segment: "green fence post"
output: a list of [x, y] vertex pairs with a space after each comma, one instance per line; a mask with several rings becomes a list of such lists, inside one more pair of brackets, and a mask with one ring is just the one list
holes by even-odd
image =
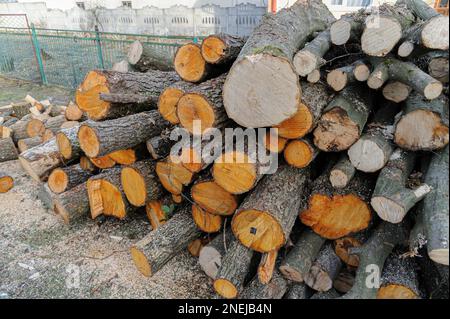
[[99, 30], [97, 25], [95, 25], [95, 32], [96, 42], [98, 57], [98, 61], [100, 69], [104, 69], [104, 63], [102, 50], [100, 34]]
[[40, 47], [35, 28], [33, 22], [31, 25], [32, 37], [32, 39], [35, 50], [36, 57], [38, 64], [41, 80], [43, 84], [48, 84], [46, 77], [42, 60], [41, 52]]

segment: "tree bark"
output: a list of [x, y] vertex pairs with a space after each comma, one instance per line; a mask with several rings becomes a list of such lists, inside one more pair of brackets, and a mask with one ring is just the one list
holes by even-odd
[[346, 150], [356, 142], [360, 137], [373, 106], [373, 102], [370, 96], [370, 92], [358, 86], [350, 86], [344, 90], [329, 103], [320, 119], [317, 127], [314, 131], [314, 144], [321, 150], [327, 152], [336, 152]]
[[14, 160], [18, 159], [18, 153], [14, 143], [12, 139], [8, 137], [9, 138], [1, 138], [0, 141], [0, 163], [2, 162]]
[[422, 150], [429, 151], [437, 150], [441, 149], [447, 145], [449, 141], [449, 129], [448, 99], [444, 96], [434, 100], [428, 101], [416, 92], [413, 92], [406, 101], [402, 116], [395, 127], [394, 142], [399, 146], [407, 150], [416, 151]]
[[304, 198], [297, 196], [307, 190], [307, 186], [310, 178], [310, 169], [298, 169], [285, 165], [278, 168], [277, 172], [262, 179], [251, 193], [246, 197], [234, 216], [232, 222], [232, 230], [235, 235], [243, 245], [259, 252], [269, 252], [281, 248], [287, 241]]
[[257, 277], [252, 280], [244, 290], [239, 298], [246, 299], [281, 299], [284, 295], [288, 289], [288, 283], [281, 274], [277, 271], [275, 271], [273, 276], [269, 283], [263, 284], [259, 281]]
[[59, 152], [65, 160], [69, 160], [76, 159], [81, 156], [82, 153], [79, 140], [78, 139], [78, 132], [80, 127], [79, 125], [71, 128], [64, 129], [56, 134], [56, 140]]
[[45, 128], [53, 132], [54, 133], [56, 133], [61, 130], [61, 126], [65, 121], [66, 123], [66, 119], [64, 115], [57, 115], [59, 116], [51, 117], [47, 120], [44, 123]]
[[91, 173], [86, 171], [81, 168], [79, 164], [54, 169], [49, 176], [48, 181], [48, 185], [51, 191], [58, 194], [65, 192], [78, 185], [87, 181], [92, 175]]
[[351, 290], [341, 298], [343, 299], [375, 299], [378, 292], [377, 283], [379, 283], [381, 274], [386, 260], [393, 250], [395, 246], [403, 243], [407, 238], [407, 232], [404, 224], [394, 224], [382, 222], [377, 228], [367, 242], [362, 246], [355, 249], [354, 253], [358, 253], [360, 257], [360, 264], [356, 273], [355, 283]]
[[245, 279], [250, 268], [251, 261], [253, 254], [252, 250], [249, 249], [241, 244], [238, 240], [234, 238], [229, 247], [222, 261], [222, 264], [218, 272], [214, 281], [214, 290], [221, 296], [228, 299], [235, 298], [239, 296], [243, 289]]
[[280, 271], [286, 279], [300, 283], [304, 282], [305, 277], [309, 272], [321, 248], [326, 240], [309, 229], [305, 229], [302, 233], [299, 239], [295, 244], [291, 251], [287, 255], [285, 259], [279, 267]]
[[430, 257], [434, 262], [449, 266], [449, 208], [448, 204], [449, 192], [448, 178], [449, 174], [449, 148], [447, 145], [444, 150], [434, 155], [432, 159], [425, 178], [425, 182], [434, 189], [425, 198], [423, 204], [423, 218], [427, 239], [427, 249]]
[[286, 299], [308, 299], [311, 297], [312, 293], [311, 289], [305, 284], [303, 283], [297, 283], [293, 282], [290, 286], [285, 296], [283, 297]]
[[21, 153], [31, 148], [41, 144], [42, 143], [41, 138], [42, 137], [37, 136], [35, 137], [22, 139], [18, 141], [17, 145], [18, 147], [19, 153]]
[[62, 158], [58, 150], [56, 139], [52, 138], [51, 140], [35, 147], [31, 148], [24, 152], [19, 155], [19, 159], [24, 169], [31, 177], [37, 181], [41, 181], [45, 182], [52, 170], [60, 166], [62, 162]]
[[119, 150], [131, 148], [145, 142], [150, 138], [159, 134], [171, 124], [164, 120], [156, 110], [144, 112], [112, 120], [101, 122], [87, 121], [82, 124], [78, 133], [78, 137], [81, 148], [88, 157], [100, 157]]
[[76, 102], [80, 109], [86, 113], [92, 120], [103, 120], [126, 116], [132, 114], [156, 108], [156, 99], [166, 87], [180, 80], [174, 72], [150, 71], [145, 73], [131, 72], [126, 73], [111, 71], [105, 71], [95, 70], [88, 73], [76, 92]]
[[131, 247], [131, 256], [138, 270], [146, 277], [151, 277], [158, 271], [172, 258], [182, 250], [185, 249], [190, 242], [200, 236], [200, 232], [196, 226], [190, 215], [190, 207], [185, 207], [174, 215], [171, 219], [154, 231], [151, 232]]
[[393, 223], [397, 223], [401, 222], [407, 213], [414, 205], [425, 197], [431, 190], [430, 186], [426, 184], [420, 186], [413, 190], [406, 186], [407, 180], [414, 167], [416, 155], [410, 152], [404, 151], [398, 149], [391, 155], [390, 159], [379, 175], [370, 203], [381, 219]]
[[140, 41], [137, 40], [131, 44], [128, 51], [127, 59], [130, 64], [135, 69], [140, 72], [147, 72], [150, 70], [154, 70], [169, 71], [173, 70], [173, 62], [170, 56], [166, 53], [159, 49], [154, 47], [150, 48], [144, 46]]
[[319, 252], [316, 259], [312, 265], [309, 271], [304, 278], [305, 283], [314, 290], [323, 292], [332, 289], [333, 285], [333, 281], [337, 278], [342, 266], [342, 263], [339, 257], [335, 254], [333, 247], [331, 242], [325, 244]]
[[328, 29], [321, 32], [310, 42], [305, 45], [303, 49], [302, 49], [296, 53], [293, 60], [293, 64], [298, 75], [304, 77], [306, 76], [315, 70], [318, 69], [326, 62], [323, 57], [331, 47], [331, 41], [330, 30]]
[[214, 64], [224, 65], [231, 64], [236, 59], [245, 43], [246, 39], [241, 37], [222, 33], [214, 35], [207, 36], [202, 42], [201, 49], [202, 56], [207, 63]]
[[[303, 0], [297, 2], [289, 8], [283, 9], [276, 14], [265, 15], [259, 27], [257, 26], [244, 46], [229, 73], [223, 91], [224, 103], [228, 116], [240, 125], [246, 127], [264, 127], [277, 125], [294, 115], [297, 111], [301, 96], [301, 89], [297, 75], [292, 65], [292, 61], [296, 52], [314, 32], [325, 30], [334, 18], [326, 6], [319, 1], [313, 0]], [[269, 92], [277, 92], [277, 94], [269, 94]]]
[[55, 213], [61, 216], [66, 224], [72, 223], [82, 218], [86, 218], [88, 215], [90, 207], [88, 197], [87, 186], [86, 182], [84, 182], [58, 195], [53, 198], [54, 205], [54, 209]]
[[359, 140], [349, 148], [348, 155], [352, 165], [358, 170], [369, 173], [378, 171], [385, 166], [394, 150], [393, 137], [395, 125], [401, 110], [399, 105], [394, 103], [385, 102], [376, 112], [372, 120], [372, 122], [367, 125], [367, 128]]

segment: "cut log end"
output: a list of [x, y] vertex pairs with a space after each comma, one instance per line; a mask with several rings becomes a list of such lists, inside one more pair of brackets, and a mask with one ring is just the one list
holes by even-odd
[[443, 90], [443, 86], [441, 82], [437, 81], [432, 81], [434, 82], [430, 82], [424, 89], [424, 95], [427, 99], [432, 100], [438, 97], [439, 97]]
[[359, 265], [359, 260], [360, 260], [358, 255], [352, 254], [350, 253], [350, 249], [355, 247], [359, 247], [361, 246], [361, 242], [355, 238], [353, 237], [342, 237], [344, 238], [337, 239], [335, 242], [335, 252], [338, 257], [346, 264], [353, 267], [358, 267]]
[[326, 271], [322, 270], [320, 266], [315, 264], [314, 263], [309, 271], [305, 276], [304, 281], [308, 286], [317, 291], [323, 292], [326, 291], [330, 290], [333, 286], [333, 280]]
[[66, 159], [71, 159], [73, 154], [72, 150], [72, 146], [70, 141], [64, 133], [60, 132], [56, 134], [56, 141], [58, 148], [58, 149], [62, 156]]
[[213, 285], [216, 292], [221, 296], [227, 299], [232, 299], [236, 298], [238, 294], [238, 290], [234, 284], [229, 281], [225, 279], [216, 279]]
[[306, 167], [311, 163], [314, 158], [315, 153], [314, 149], [308, 142], [301, 140], [293, 140], [289, 142], [284, 151], [284, 157], [287, 163], [292, 166], [298, 168], [302, 168]]
[[320, 81], [321, 75], [320, 70], [316, 69], [317, 70], [314, 70], [310, 73], [307, 76], [307, 81], [310, 83], [316, 83]]
[[116, 162], [113, 160], [107, 155], [106, 156], [95, 158], [91, 158], [89, 159], [93, 165], [94, 164], [97, 168], [104, 169], [111, 168], [116, 165]]
[[89, 201], [91, 212], [92, 219], [102, 214], [106, 216], [113, 216], [119, 219], [123, 219], [126, 215], [126, 207], [120, 190], [116, 186], [105, 180], [95, 180], [91, 181], [88, 181], [87, 186]]
[[388, 198], [381, 196], [374, 196], [371, 200], [371, 204], [373, 208], [377, 213], [382, 220], [388, 221], [392, 223], [400, 223], [403, 219], [407, 212], [403, 206]]
[[336, 69], [327, 74], [327, 82], [331, 88], [335, 91], [340, 91], [344, 89], [347, 85], [349, 80], [348, 77], [347, 73], [339, 69]]
[[12, 189], [14, 185], [14, 181], [12, 177], [10, 176], [6, 176], [2, 175], [1, 177], [0, 175], [0, 193], [5, 193]]
[[28, 137], [42, 136], [44, 133], [46, 129], [44, 123], [40, 120], [36, 119], [32, 119], [27, 123], [26, 130]]
[[421, 39], [424, 46], [430, 49], [449, 50], [449, 16], [438, 15], [429, 20], [425, 25], [421, 33]]
[[351, 34], [351, 23], [342, 19], [340, 19], [332, 24], [330, 28], [330, 34], [332, 43], [336, 45], [343, 45], [349, 41]]
[[415, 46], [413, 45], [415, 44], [409, 41], [405, 41], [398, 47], [397, 54], [401, 57], [408, 57], [413, 51]]
[[394, 284], [389, 284], [391, 285], [384, 286], [379, 288], [377, 295], [377, 299], [420, 299], [420, 298], [416, 293], [406, 286]]
[[348, 175], [343, 172], [339, 170], [332, 170], [330, 173], [330, 182], [333, 186], [334, 187], [338, 188], [342, 188], [349, 184], [349, 180]]
[[195, 223], [200, 230], [206, 233], [215, 233], [220, 231], [222, 223], [222, 217], [218, 215], [214, 215], [204, 210], [197, 205], [193, 204], [192, 207], [192, 216]]
[[278, 135], [270, 131], [269, 130], [264, 137], [263, 142], [266, 149], [272, 153], [280, 153], [284, 150], [286, 145], [288, 141], [286, 138], [281, 137]]
[[124, 150], [119, 150], [108, 154], [109, 158], [118, 164], [125, 165], [130, 165], [136, 162], [136, 153], [134, 149], [128, 149]]
[[192, 43], [184, 45], [178, 49], [174, 59], [174, 66], [176, 71], [181, 78], [186, 81], [195, 83], [201, 81], [205, 73], [206, 67], [206, 62], [203, 57], [201, 53], [201, 48], [197, 45]]
[[80, 109], [88, 114], [91, 119], [96, 120], [102, 119], [107, 113], [110, 108], [110, 102], [107, 102], [100, 99], [100, 94], [106, 94], [110, 93], [109, 89], [107, 85], [107, 80], [105, 76], [99, 72], [95, 71], [90, 71], [86, 76], [84, 80], [81, 84], [76, 92], [75, 99], [76, 97], [76, 103]]
[[37, 175], [39, 174], [36, 174], [33, 168], [27, 160], [21, 156], [19, 156], [19, 160], [23, 168], [34, 180], [39, 181], [40, 181], [40, 176]]
[[309, 208], [300, 214], [300, 218], [303, 224], [311, 227], [314, 232], [327, 239], [336, 239], [366, 229], [371, 221], [371, 212], [367, 204], [357, 196], [353, 194], [343, 195], [336, 195], [331, 198], [327, 196], [318, 194], [314, 194], [310, 199]]
[[67, 120], [70, 121], [77, 121], [81, 120], [83, 116], [83, 112], [76, 104], [71, 102], [67, 107], [65, 111], [65, 115]]
[[378, 15], [372, 15], [366, 19], [366, 26], [361, 38], [361, 47], [364, 52], [369, 55], [372, 56], [382, 57], [387, 55], [394, 47], [402, 37], [402, 28], [400, 24], [397, 20], [390, 17], [385, 17]]
[[437, 263], [442, 264], [448, 266], [449, 264], [449, 249], [447, 248], [443, 249], [439, 249], [429, 250], [428, 253], [430, 259]]
[[311, 112], [308, 107], [304, 104], [300, 103], [297, 113], [292, 117], [284, 121], [278, 125], [274, 127], [278, 129], [278, 135], [285, 138], [289, 139], [293, 139], [300, 138], [304, 136], [311, 131], [313, 124], [313, 116]]
[[415, 110], [402, 117], [397, 125], [394, 138], [395, 143], [403, 148], [415, 151], [424, 149], [429, 150], [440, 149], [449, 143], [449, 131], [448, 126], [442, 123], [440, 116], [433, 112], [426, 110]]
[[242, 194], [247, 192], [253, 188], [258, 178], [256, 165], [250, 161], [248, 155], [234, 151], [231, 155], [226, 153], [224, 154], [214, 163], [212, 172], [215, 182], [224, 189], [232, 194]]
[[180, 195], [183, 189], [183, 186], [189, 184], [192, 179], [193, 175], [190, 171], [183, 166], [180, 161], [178, 163], [168, 160], [164, 161], [161, 161], [156, 164], [156, 172], [164, 188], [172, 194]]
[[396, 103], [399, 103], [407, 99], [411, 91], [411, 88], [407, 85], [398, 81], [393, 81], [384, 86], [382, 92], [384, 97], [388, 100], [392, 101]]
[[322, 116], [317, 128], [314, 131], [314, 143], [321, 151], [332, 152], [342, 151], [348, 149], [352, 144], [358, 140], [360, 133], [360, 129], [357, 123], [353, 122], [344, 110], [338, 108], [334, 108]]
[[[198, 94], [193, 93], [189, 94], [185, 94], [178, 102], [177, 109], [177, 116], [179, 120], [181, 125], [185, 128], [192, 134], [201, 134], [209, 128], [213, 127], [216, 120], [215, 116], [216, 117], [212, 107], [206, 99]], [[195, 132], [194, 129], [196, 123], [199, 127], [200, 131]]]
[[276, 219], [272, 217], [269, 213], [263, 211], [253, 210], [244, 210], [237, 213], [234, 217], [232, 223], [232, 231], [242, 244], [247, 247], [259, 252], [268, 252], [279, 249], [286, 241], [285, 235], [281, 226]]
[[365, 64], [361, 63], [361, 64], [356, 65], [353, 71], [354, 76], [357, 81], [361, 81], [362, 82], [367, 81], [370, 75], [370, 68]]
[[69, 180], [69, 178], [64, 170], [58, 168], [54, 170], [53, 170], [48, 179], [48, 185], [49, 187], [53, 192], [58, 194], [64, 192], [67, 188]]
[[139, 207], [144, 206], [147, 198], [147, 191], [145, 181], [143, 176], [135, 169], [131, 167], [124, 167], [121, 172], [121, 183], [124, 191], [129, 202], [133, 205]]
[[[291, 64], [288, 60], [267, 54], [256, 54], [254, 55], [245, 57], [233, 66], [229, 73], [223, 89], [224, 104], [229, 117], [242, 126], [255, 128], [260, 127], [274, 126], [295, 115], [297, 111], [301, 96], [301, 89], [298, 77]], [[277, 92], [277, 94], [270, 94], [270, 92]], [[269, 77], [272, 81], [266, 81]]]
[[144, 253], [137, 248], [133, 246], [130, 250], [131, 252], [131, 256], [134, 263], [137, 268], [143, 275], [147, 277], [151, 277], [152, 276], [152, 272], [150, 263]]
[[237, 201], [236, 197], [225, 190], [214, 182], [212, 181], [208, 181], [206, 182], [201, 182], [194, 185], [191, 190], [191, 194], [194, 201], [200, 206], [204, 209], [213, 214], [227, 216], [233, 214], [237, 207]]
[[78, 132], [78, 137], [81, 149], [83, 150], [86, 155], [92, 158], [93, 158], [97, 157], [100, 151], [100, 142], [96, 132], [94, 128], [84, 125], [82, 126], [81, 126]]
[[348, 155], [351, 162], [354, 167], [359, 170], [365, 172], [375, 172], [383, 168], [387, 161], [389, 156], [383, 149], [381, 146], [371, 139], [361, 138], [356, 143], [352, 145], [348, 151]]
[[174, 125], [180, 123], [177, 115], [177, 105], [180, 98], [185, 94], [182, 90], [175, 88], [166, 88], [162, 93], [159, 98], [158, 105], [158, 109], [162, 117]]
[[286, 265], [283, 265], [278, 268], [284, 277], [295, 282], [303, 282], [304, 280], [303, 276], [300, 272], [293, 268]]
[[210, 36], [203, 40], [201, 48], [201, 53], [206, 62], [213, 64], [217, 63], [223, 58], [224, 52], [226, 48], [226, 45], [223, 40], [218, 37], [214, 36]]
[[140, 41], [134, 41], [130, 46], [128, 51], [127, 58], [128, 62], [132, 65], [135, 65], [141, 58], [143, 51], [143, 47]]
[[295, 56], [293, 62], [296, 71], [300, 76], [304, 77], [306, 76], [315, 70], [319, 62], [316, 55], [306, 50], [300, 50]]

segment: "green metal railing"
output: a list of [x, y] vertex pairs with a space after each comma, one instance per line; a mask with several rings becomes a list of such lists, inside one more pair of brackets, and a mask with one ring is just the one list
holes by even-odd
[[80, 84], [87, 72], [93, 69], [110, 69], [114, 63], [125, 58], [129, 44], [136, 40], [140, 41], [146, 46], [154, 50], [159, 50], [173, 57], [178, 47], [188, 42], [198, 42], [201, 38], [182, 36], [163, 36], [100, 32], [97, 28], [93, 31], [64, 30], [35, 28], [32, 24], [30, 28], [0, 28], [0, 75], [22, 79], [47, 84], [58, 85], [71, 88], [75, 88]]

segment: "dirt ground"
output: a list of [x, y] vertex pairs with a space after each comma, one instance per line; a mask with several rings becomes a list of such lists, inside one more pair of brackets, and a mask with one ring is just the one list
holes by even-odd
[[[202, 272], [195, 258], [186, 251], [182, 252], [151, 278], [147, 278], [140, 274], [134, 266], [129, 253], [130, 245], [146, 235], [150, 230], [150, 226], [144, 215], [136, 215], [126, 221], [107, 219], [100, 221], [94, 221], [88, 218], [73, 225], [65, 225], [44, 200], [42, 186], [30, 178], [22, 169], [18, 161], [0, 163], [0, 171], [8, 172], [14, 179], [15, 186], [8, 193], [0, 194], [0, 298], [210, 298], [213, 294], [211, 280]], [[30, 84], [7, 80], [0, 77], [0, 105], [5, 105], [22, 98], [28, 93], [39, 99], [50, 97], [67, 97], [67, 92], [59, 88], [40, 87]]]

